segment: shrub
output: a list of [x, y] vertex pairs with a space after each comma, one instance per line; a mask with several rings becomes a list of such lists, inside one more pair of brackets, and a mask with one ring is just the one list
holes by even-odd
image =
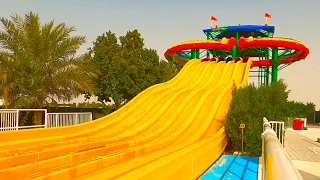
[[233, 89], [233, 97], [230, 108], [225, 123], [227, 133], [232, 145], [234, 150], [241, 150], [241, 134], [240, 123], [245, 123], [246, 127], [244, 130], [244, 151], [249, 153], [253, 155], [260, 156], [261, 152], [261, 134], [263, 130], [263, 117], [265, 117], [269, 120], [276, 121], [285, 121], [290, 114], [290, 109], [288, 105], [288, 100], [287, 100], [289, 92], [286, 85], [281, 80], [268, 86], [263, 86], [258, 88], [251, 84], [244, 88], [240, 89]]

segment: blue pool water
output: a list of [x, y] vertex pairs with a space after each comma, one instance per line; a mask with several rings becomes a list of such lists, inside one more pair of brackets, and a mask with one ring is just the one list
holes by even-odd
[[199, 179], [200, 180], [257, 180], [258, 174], [259, 157], [246, 156], [226, 155], [222, 155], [219, 160], [208, 169]]

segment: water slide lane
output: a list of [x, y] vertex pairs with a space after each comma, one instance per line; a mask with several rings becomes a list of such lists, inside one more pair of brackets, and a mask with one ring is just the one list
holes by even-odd
[[[167, 115], [170, 120], [169, 122], [166, 118], [157, 119], [153, 121], [138, 121], [138, 123], [134, 127], [140, 127], [139, 133], [133, 133], [138, 137], [141, 133], [142, 135], [144, 134], [143, 138], [137, 138], [132, 142], [134, 142], [133, 145], [136, 149], [135, 150], [136, 153], [138, 148], [139, 143], [135, 143], [137, 142], [141, 142], [140, 145], [141, 145], [151, 141], [150, 140], [159, 138], [160, 139], [156, 141], [161, 141], [161, 138], [165, 141], [169, 142], [168, 138], [164, 138], [168, 136], [168, 135], [171, 136], [171, 141], [178, 138], [172, 138], [172, 136], [178, 137], [192, 125], [192, 121], [188, 121], [190, 122], [185, 124], [184, 128], [181, 128], [179, 136], [179, 133], [171, 134], [174, 133], [176, 128], [177, 128], [176, 124], [182, 124], [181, 119], [185, 119], [184, 118], [180, 118], [180, 122], [178, 117], [187, 117], [182, 115], [186, 115], [186, 113], [191, 111], [190, 109], [186, 110], [189, 107], [193, 108], [192, 104], [193, 105], [196, 105], [198, 103], [197, 100], [202, 93], [200, 92], [206, 92], [206, 88], [208, 88], [208, 85], [213, 82], [215, 82], [211, 79], [216, 80], [219, 78], [212, 78], [215, 77], [219, 77], [219, 75], [215, 73], [219, 72], [218, 67], [217, 69], [219, 63], [215, 64], [211, 62], [211, 64], [210, 65], [206, 65], [206, 70], [202, 72], [199, 79], [203, 79], [204, 80], [201, 86], [198, 81], [198, 83], [196, 86], [192, 86], [188, 90], [184, 90], [184, 94], [180, 92], [181, 96], [175, 96], [178, 98], [180, 97], [180, 100], [175, 100], [170, 103], [168, 103], [169, 107], [171, 105], [172, 108], [165, 107], [164, 109], [163, 107], [163, 112], [168, 111], [162, 115], [167, 117]], [[112, 157], [119, 157], [117, 158], [111, 158], [113, 154], [109, 155], [110, 159], [108, 160], [115, 159], [119, 159], [115, 161], [121, 161], [121, 154], [123, 157], [124, 153], [122, 152], [117, 152], [119, 153]], [[149, 150], [147, 151], [154, 151], [158, 148], [163, 148], [163, 145], [157, 144], [155, 145], [157, 146], [149, 146]], [[167, 112], [171, 110], [171, 109], [179, 109], [180, 106], [180, 111], [176, 112], [174, 116], [169, 117], [174, 112]], [[190, 94], [190, 89], [193, 90], [191, 93], [192, 94], [192, 92], [198, 92], [193, 94], [198, 95], [197, 98], [191, 98], [194, 96]], [[162, 120], [166, 122], [164, 128], [162, 128], [159, 132], [158, 128], [163, 124]], [[226, 72], [234, 72], [230, 69], [227, 71], [226, 69], [228, 68], [222, 68]], [[73, 169], [86, 164], [80, 164], [82, 165], [74, 166], [72, 167]], [[184, 95], [188, 94], [187, 99], [182, 97], [186, 97], [182, 95]], [[95, 160], [90, 162], [87, 163], [93, 163], [97, 161]], [[79, 174], [86, 174], [84, 172], [88, 172], [88, 170]], [[184, 99], [184, 103], [181, 103], [182, 98], [183, 99]], [[127, 160], [134, 158], [132, 157], [130, 158], [124, 159]], [[218, 84], [222, 82], [222, 80], [219, 80]], [[127, 136], [122, 134], [122, 137], [127, 137]], [[54, 174], [59, 175], [59, 171]], [[96, 153], [93, 153], [92, 156], [94, 157]], [[144, 125], [145, 122], [150, 125]], [[71, 170], [69, 169], [65, 169], [64, 171]], [[210, 68], [208, 67], [212, 67], [215, 66], [215, 68]], [[179, 107], [175, 108], [172, 107], [174, 107], [178, 106], [179, 104]], [[161, 143], [164, 144], [164, 145], [169, 143], [163, 143]], [[197, 76], [200, 73], [196, 73]], [[188, 135], [184, 137], [189, 137], [189, 135]], [[140, 147], [140, 151], [143, 150]], [[105, 152], [99, 152], [103, 154]], [[89, 160], [85, 158], [84, 158], [84, 160]], [[112, 165], [110, 163], [108, 167]], [[21, 171], [21, 168], [16, 169], [16, 170], [20, 169]], [[137, 125], [140, 123], [142, 125]], [[163, 134], [161, 136], [161, 133], [165, 133]], [[221, 78], [221, 79], [225, 79], [226, 78]], [[203, 75], [207, 74], [207, 76]], [[177, 93], [173, 93], [173, 95], [175, 94]], [[176, 103], [176, 102], [180, 102], [180, 103]], [[181, 111], [181, 110], [185, 110], [185, 111]], [[141, 128], [141, 126], [143, 127], [145, 128]], [[41, 170], [41, 168], [37, 170]], [[226, 73], [221, 73], [224, 74]], [[170, 125], [172, 124], [173, 126]], [[137, 128], [132, 128], [135, 129]], [[129, 152], [131, 151], [126, 151]], [[83, 166], [86, 167], [88, 166]], [[60, 174], [61, 176], [61, 171]]]
[[[230, 101], [225, 103], [225, 97], [231, 96], [231, 84], [230, 82], [218, 96], [222, 97], [219, 104], [219, 100], [216, 101], [218, 105], [216, 109], [211, 111], [204, 124], [201, 120], [193, 119], [203, 126], [201, 127], [193, 126], [194, 130], [189, 131], [194, 134], [191, 136], [187, 133], [183, 134], [186, 139], [182, 141], [193, 139], [198, 133], [200, 135], [197, 141], [190, 146], [186, 147], [179, 151], [164, 157], [161, 159], [148, 164], [130, 173], [127, 173], [119, 179], [158, 179], [194, 179], [200, 176], [206, 169], [211, 164], [221, 155], [226, 145], [226, 137], [223, 126], [219, 131], [214, 133], [212, 131], [210, 134], [206, 133], [206, 129], [211, 126], [215, 126], [214, 122], [219, 112], [223, 113], [225, 108], [221, 107], [222, 103], [229, 105]], [[239, 69], [234, 71], [233, 76], [234, 81], [237, 87], [244, 85], [248, 78], [248, 74], [250, 66], [243, 64], [237, 68]], [[216, 110], [217, 112], [212, 121], [209, 115]], [[211, 147], [206, 149], [205, 146]], [[202, 134], [206, 134], [205, 138]], [[210, 125], [206, 123], [212, 123]]]
[[[123, 167], [115, 167], [108, 170], [106, 174], [102, 172], [103, 176], [99, 176], [102, 177], [106, 177], [104, 179], [108, 177], [112, 178], [111, 179], [116, 177], [117, 173], [119, 176], [122, 173], [128, 172], [129, 171], [125, 171], [126, 170], [134, 169], [134, 167], [130, 167], [128, 163], [120, 164], [120, 166], [125, 166]], [[147, 150], [147, 152], [143, 152], [137, 153], [141, 156], [141, 155], [150, 153], [156, 151], [157, 153], [157, 149], [162, 148], [166, 149], [168, 147], [164, 146], [164, 147], [162, 146], [164, 144], [165, 145], [167, 144], [163, 142], [169, 141], [165, 139], [167, 138], [163, 138], [162, 145], [161, 145], [161, 141], [160, 143], [154, 143], [154, 145], [151, 144]], [[58, 177], [64, 173], [61, 172], [57, 172], [50, 175], [51, 178], [56, 177]], [[235, 74], [238, 74], [238, 76], [242, 77], [240, 73], [230, 73], [228, 74], [232, 74], [233, 79], [235, 79]], [[144, 156], [137, 158], [137, 159], [142, 161], [141, 163], [143, 164], [150, 163], [148, 162], [143, 162], [142, 157]], [[76, 176], [87, 173], [89, 171], [85, 171], [76, 175]], [[211, 122], [212, 124], [212, 118], [207, 118], [207, 122]], [[230, 83], [226, 83], [229, 84], [229, 90], [232, 85], [231, 81]], [[221, 143], [223, 139], [224, 140], [223, 136], [220, 136]], [[229, 80], [224, 82], [228, 82], [230, 81], [230, 76], [232, 75], [228, 75], [229, 79]], [[183, 137], [187, 138], [186, 139], [190, 137], [191, 136], [187, 135]], [[99, 174], [91, 177], [95, 177], [99, 179], [100, 178], [96, 177], [100, 175]], [[112, 156], [108, 156], [105, 158], [110, 158], [113, 156], [111, 155]], [[136, 163], [135, 162], [136, 167], [138, 167], [137, 165], [140, 163]], [[73, 171], [76, 168], [78, 168], [76, 167], [73, 167]], [[195, 129], [191, 131], [193, 131], [199, 128], [193, 128]], [[191, 122], [189, 120], [189, 127]], [[100, 164], [104, 161], [102, 160], [101, 160]], [[248, 67], [248, 65], [246, 66], [241, 66], [244, 67]], [[231, 71], [226, 71], [225, 69], [225, 72], [229, 72]], [[117, 162], [116, 164], [122, 162], [119, 160], [121, 162]], [[93, 164], [95, 163], [93, 162], [89, 162]], [[114, 175], [113, 177], [109, 177], [112, 175]], [[212, 97], [210, 96], [206, 95], [208, 96], [206, 97]], [[155, 160], [156, 159], [152, 158], [151, 159]], [[206, 127], [204, 124], [203, 127]], [[160, 137], [165, 137], [166, 136], [162, 136]], [[120, 170], [124, 170], [124, 171], [119, 171]], [[108, 174], [107, 176], [104, 175]], [[110, 166], [112, 165], [110, 164], [109, 164]], [[78, 167], [79, 169], [80, 167], [80, 166]], [[71, 171], [71, 170], [72, 169], [68, 170]], [[243, 67], [242, 70], [243, 72]], [[224, 79], [226, 78], [221, 78]], [[221, 101], [221, 96], [220, 99]], [[195, 121], [198, 122], [200, 121]], [[200, 123], [201, 125], [201, 120]], [[209, 125], [211, 124], [206, 124]], [[225, 146], [220, 146], [223, 147]], [[181, 146], [180, 149], [182, 148]], [[85, 166], [84, 164], [83, 167]], [[232, 70], [231, 72], [233, 72]], [[216, 102], [215, 104], [217, 104]], [[190, 119], [192, 119], [191, 117]], [[184, 129], [186, 129], [185, 127]], [[162, 152], [161, 150], [160, 152]], [[150, 158], [150, 156], [148, 157]], [[89, 165], [88, 163], [87, 165]], [[107, 167], [109, 167], [108, 165]], [[66, 170], [65, 172], [67, 172]], [[212, 92], [211, 93], [212, 95]], [[225, 143], [226, 145], [226, 142]], [[179, 150], [179, 147], [178, 148]], [[125, 152], [124, 153], [125, 155]], [[151, 155], [152, 157], [152, 154]]]
[[[51, 157], [58, 156], [61, 154], [67, 153], [69, 151], [74, 151], [72, 152], [81, 151], [88, 149], [96, 148], [102, 145], [109, 144], [107, 143], [111, 141], [96, 142], [93, 140], [97, 140], [97, 137], [84, 137], [86, 138], [69, 141], [68, 143], [61, 141], [57, 143], [49, 144], [27, 147], [18, 148], [7, 150], [7, 149], [0, 151], [0, 165], [1, 163], [0, 169], [16, 165], [28, 163], [32, 162], [32, 159], [36, 159], [33, 161], [37, 161]], [[186, 67], [191, 67], [196, 64], [200, 64], [200, 61], [196, 60], [187, 64]], [[170, 89], [170, 88], [177, 89], [176, 87], [168, 86], [164, 88], [162, 94], [166, 94]], [[192, 80], [192, 78], [182, 78], [184, 79], [179, 79], [178, 84], [185, 85], [184, 81], [188, 80]], [[201, 65], [196, 67], [195, 69], [200, 69], [197, 71], [203, 71], [201, 70], [207, 66], [202, 63]], [[76, 147], [71, 144], [71, 147], [69, 143], [79, 142], [81, 144]], [[185, 73], [185, 76], [192, 76], [194, 71], [188, 72], [190, 73]], [[11, 156], [10, 158], [4, 159], [3, 157]], [[183, 68], [183, 71], [189, 71], [185, 68]], [[146, 108], [140, 107], [141, 110]], [[91, 144], [87, 144], [90, 140]], [[35, 151], [30, 153], [27, 151]], [[27, 157], [25, 153], [29, 153], [28, 154]], [[164, 97], [170, 97], [169, 95]], [[18, 144], [15, 141], [14, 144]], [[16, 156], [20, 154], [22, 156]], [[12, 159], [12, 155], [16, 155], [13, 157]], [[184, 86], [180, 88], [185, 88]], [[104, 137], [100, 137], [100, 139], [102, 138]]]
[[[197, 71], [196, 72], [195, 76], [196, 81], [192, 81], [194, 82], [187, 90], [185, 89], [181, 89], [180, 92], [176, 93], [175, 92], [171, 98], [171, 102], [176, 102], [178, 98], [181, 98], [183, 94], [181, 92], [184, 92], [185, 96], [192, 92], [193, 89], [197, 87], [201, 87], [201, 84], [211, 84], [207, 82], [210, 76], [213, 80], [213, 75], [209, 75], [216, 69], [217, 63], [215, 62], [206, 62], [199, 65], [197, 66], [202, 67]], [[110, 150], [110, 146], [108, 143], [108, 147], [103, 148], [99, 150], [100, 149], [97, 149], [91, 150], [91, 153], [87, 152], [84, 152], [88, 155], [84, 155], [81, 153], [79, 153], [83, 155], [81, 157], [82, 158], [86, 156], [86, 159], [89, 159], [89, 155], [92, 157], [100, 155], [104, 155], [111, 152], [110, 157], [111, 160], [112, 158], [114, 162], [118, 160], [114, 160], [115, 159], [119, 159], [121, 155], [125, 152], [118, 151], [127, 147], [121, 146], [118, 150], [114, 149]], [[138, 152], [136, 151], [144, 152], [145, 147], [137, 147], [138, 143], [134, 143], [134, 148], [131, 148], [131, 152]], [[129, 144], [133, 144], [133, 143], [130, 142], [140, 142], [140, 140], [134, 140], [134, 139], [124, 143]], [[20, 174], [24, 171], [20, 169], [19, 171], [15, 171], [10, 173], [20, 173]], [[73, 159], [75, 159], [79, 160], [79, 156], [75, 154]], [[152, 117], [150, 117], [149, 121], [144, 121], [148, 123], [152, 121]], [[221, 61], [220, 65], [225, 65], [225, 63]], [[140, 144], [144, 143], [149, 142], [145, 140]], [[150, 138], [150, 133], [149, 135], [149, 140], [153, 139], [154, 138]], [[170, 104], [170, 101], [165, 101]], [[126, 151], [130, 153], [130, 148], [129, 150]], [[126, 160], [130, 159], [128, 156]], [[153, 134], [157, 136], [155, 132]], [[53, 168], [51, 162], [51, 168]], [[165, 112], [165, 109], [162, 111]], [[223, 69], [225, 68], [221, 68], [219, 69]], [[61, 166], [60, 162], [59, 165]], [[96, 151], [96, 153], [93, 152]], [[197, 68], [196, 66], [195, 69]]]
[[[71, 137], [77, 138], [82, 141], [79, 137], [94, 134], [96, 133], [98, 128], [101, 127], [102, 130], [112, 127], [113, 123], [117, 122], [122, 120], [122, 116], [129, 112], [134, 112], [134, 109], [145, 109], [140, 107], [140, 102], [144, 101], [153, 100], [152, 96], [153, 96], [157, 93], [166, 92], [167, 90], [180, 84], [185, 84], [180, 80], [186, 81], [190, 79], [183, 77], [187, 76], [191, 76], [193, 72], [188, 70], [193, 66], [200, 63], [200, 60], [194, 60], [196, 61], [191, 61], [185, 65], [178, 75], [171, 80], [165, 83], [159, 84], [151, 87], [145, 90], [139, 94], [124, 106], [115, 112], [102, 118], [96, 120], [92, 122], [72, 126], [56, 128], [39, 129], [35, 129], [16, 131], [10, 131], [0, 132], [0, 135], [6, 136], [8, 138], [0, 138], [0, 151], [3, 149], [12, 149], [16, 148], [29, 146], [43, 144], [51, 144], [58, 141], [60, 144], [57, 144], [57, 146], [61, 146], [61, 142], [67, 139], [74, 139]], [[43, 134], [40, 138], [38, 134]], [[4, 153], [0, 152], [0, 156]], [[125, 114], [121, 115], [118, 114]]]
[[[97, 150], [93, 150], [91, 151], [96, 151], [96, 153], [91, 153], [90, 156], [92, 157], [100, 155], [104, 155], [110, 152], [112, 156], [109, 158], [118, 159], [119, 159], [122, 154], [124, 149], [130, 147], [125, 145], [133, 145], [135, 146], [131, 148], [131, 152], [144, 151], [144, 147], [137, 147], [139, 144], [146, 143], [146, 141], [136, 140], [137, 139], [133, 139], [128, 142], [123, 142], [121, 146], [116, 146], [120, 148], [117, 149], [113, 149], [113, 151], [110, 150], [110, 148], [104, 148], [107, 150], [105, 151]], [[200, 82], [207, 82], [208, 80], [208, 74], [211, 74], [216, 64], [217, 63], [203, 63], [198, 66], [200, 67], [204, 67], [196, 71], [195, 79], [197, 79], [190, 87], [186, 89], [182, 89], [181, 91], [187, 92], [191, 92], [194, 88], [198, 86]], [[177, 100], [177, 98], [181, 97], [182, 94], [179, 91], [178, 93], [174, 93], [171, 98], [171, 100], [167, 101], [165, 100], [166, 104], [169, 104], [168, 107], [170, 107], [170, 103], [178, 101]], [[151, 118], [146, 121], [142, 121], [148, 124], [152, 125], [153, 119], [159, 119], [160, 116], [151, 116], [149, 117]], [[138, 130], [134, 129], [129, 133], [133, 134], [137, 134], [138, 133], [134, 132]], [[166, 109], [164, 109], [159, 113], [160, 115], [164, 113]], [[127, 158], [123, 160], [128, 160], [134, 157], [125, 157]], [[149, 140], [154, 139], [149, 136]], [[108, 147], [112, 146], [112, 144], [108, 144]], [[143, 128], [146, 130], [149, 128]], [[127, 152], [130, 152], [128, 148]], [[164, 107], [163, 105], [159, 107]], [[86, 157], [87, 159], [90, 157]], [[155, 133], [152, 134], [156, 135]], [[187, 95], [186, 92], [185, 95]], [[148, 126], [151, 127], [150, 125]]]
[[121, 108], [113, 113], [99, 119], [95, 120], [95, 121], [77, 125], [64, 127], [55, 128], [41, 129], [30, 129], [22, 131], [19, 131], [19, 133], [11, 131], [0, 132], [1, 135], [9, 135], [11, 136], [5, 139], [0, 139], [1, 146], [3, 143], [8, 142], [21, 140], [25, 140], [29, 138], [39, 139], [38, 133], [44, 133], [42, 138], [49, 138], [53, 136], [63, 136], [81, 132], [87, 132], [88, 129], [92, 131], [92, 127], [96, 127], [103, 126], [107, 123], [106, 120], [114, 119], [125, 112], [137, 106], [138, 102], [145, 99], [150, 99], [154, 92], [156, 92], [164, 88], [168, 88], [170, 86], [175, 86], [178, 82], [179, 84], [181, 79], [185, 79], [182, 77], [191, 72], [187, 70], [195, 64], [201, 63], [200, 60], [191, 61], [185, 65], [181, 71], [172, 79], [167, 82], [155, 85], [145, 90], [140, 93], [125, 105]]
[[[50, 151], [43, 152], [42, 156], [40, 156], [43, 159], [48, 158], [48, 153], [50, 153], [52, 158], [53, 154], [54, 155], [58, 156], [59, 154], [66, 153], [61, 151], [62, 149], [60, 148], [58, 149], [56, 149], [50, 152]], [[202, 63], [197, 67], [200, 70], [199, 71], [198, 76], [201, 73], [203, 77], [207, 72], [202, 70], [205, 68], [209, 69], [207, 68], [211, 66], [206, 65], [208, 64]], [[68, 148], [63, 149], [69, 151], [75, 152], [71, 150], [70, 147]], [[20, 161], [20, 164], [24, 164], [28, 162], [25, 161]], [[33, 154], [38, 154], [38, 160], [41, 160], [41, 159], [39, 159], [39, 152], [37, 152]], [[19, 168], [14, 171], [15, 172], [19, 171], [22, 172]], [[20, 157], [24, 159], [22, 160], [26, 160], [27, 159], [22, 156]], [[51, 161], [58, 160], [56, 159], [51, 159]], [[31, 160], [29, 157], [27, 161], [31, 162], [29, 161]], [[50, 160], [48, 160], [47, 164], [49, 164]], [[32, 166], [32, 164], [30, 164], [26, 166]], [[100, 151], [100, 153], [105, 153], [102, 151]], [[95, 155], [91, 153], [91, 156], [93, 156]], [[51, 162], [51, 169], [53, 164]], [[189, 75], [192, 75], [192, 73], [189, 73]], [[100, 147], [102, 145], [104, 145], [100, 143]], [[80, 159], [78, 158], [72, 158], [75, 159]], [[61, 157], [58, 157], [58, 159], [60, 158], [61, 160]], [[198, 67], [202, 67], [200, 69]], [[189, 79], [191, 78], [187, 78], [185, 79]], [[86, 143], [85, 146], [86, 147], [87, 147]], [[198, 77], [197, 76], [193, 76], [196, 77]], [[125, 143], [128, 144], [128, 142]], [[17, 163], [14, 164], [17, 165]], [[11, 166], [13, 165], [12, 163]], [[192, 72], [194, 72], [193, 70]], [[168, 97], [170, 97], [169, 95]], [[16, 160], [15, 162], [17, 162]], [[11, 173], [13, 173], [12, 171]], [[83, 156], [83, 153], [82, 154]], [[61, 166], [61, 163], [60, 164]]]

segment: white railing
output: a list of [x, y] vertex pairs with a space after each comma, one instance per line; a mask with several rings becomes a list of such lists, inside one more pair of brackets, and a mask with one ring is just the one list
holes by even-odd
[[92, 121], [92, 113], [90, 112], [83, 112], [79, 113], [47, 113], [47, 127], [53, 127], [68, 126], [83, 123], [87, 122]]
[[[0, 109], [0, 131], [14, 130], [44, 127], [42, 128], [53, 127], [68, 126], [82, 123], [90, 121], [92, 121], [92, 114], [91, 112], [69, 113], [47, 113], [47, 109]], [[21, 112], [29, 112], [32, 111], [37, 111], [44, 112], [44, 124], [35, 125], [29, 126], [20, 126], [19, 124], [21, 119], [20, 114], [21, 116]]]
[[284, 122], [276, 121], [269, 121], [270, 124], [272, 129], [276, 132], [277, 136], [277, 137], [282, 145], [284, 146]]
[[[47, 118], [46, 113], [47, 115], [47, 109], [0, 109], [0, 131], [9, 130], [14, 130], [31, 128], [46, 127]], [[20, 113], [23, 112], [29, 112], [31, 111], [35, 112], [36, 111], [44, 112], [44, 124], [28, 126], [20, 126], [19, 124], [21, 119], [20, 118]]]
[[262, 179], [265, 180], [303, 180], [300, 174], [286, 154], [284, 149], [279, 140], [277, 134], [271, 127], [271, 123], [265, 118], [263, 119], [263, 123], [262, 144]]
[[11, 111], [7, 110], [9, 111], [1, 111], [0, 116], [0, 126], [1, 130], [3, 128], [8, 128], [3, 130], [16, 130], [17, 128], [17, 124], [19, 124], [19, 120], [18, 122], [16, 121], [20, 118], [17, 118], [17, 114], [18, 114], [15, 110]]

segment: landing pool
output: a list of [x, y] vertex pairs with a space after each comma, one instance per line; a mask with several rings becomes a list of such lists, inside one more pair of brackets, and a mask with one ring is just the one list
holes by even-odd
[[219, 160], [208, 169], [199, 179], [200, 180], [257, 180], [258, 178], [258, 174], [259, 158], [257, 157], [248, 156], [226, 155], [222, 155]]

